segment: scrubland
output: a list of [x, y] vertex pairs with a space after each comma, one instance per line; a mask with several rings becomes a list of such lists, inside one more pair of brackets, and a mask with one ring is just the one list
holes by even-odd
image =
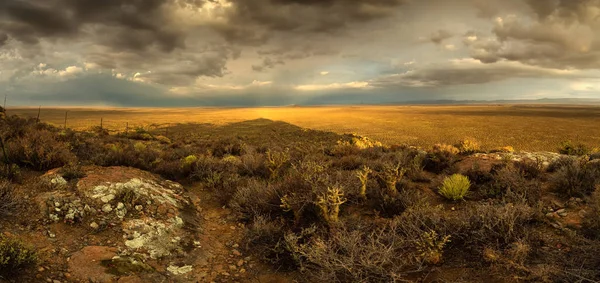
[[[594, 148], [600, 146], [598, 130], [590, 125], [598, 122], [597, 109], [479, 106], [453, 107], [387, 107], [232, 110], [172, 110], [168, 115], [157, 110], [126, 112], [71, 111], [73, 120], [79, 115], [103, 116], [107, 120], [171, 123], [167, 137], [165, 128], [151, 129], [131, 125], [128, 132], [71, 125], [78, 130], [60, 128], [31, 119], [8, 116], [1, 120], [2, 153], [0, 197], [0, 218], [8, 222], [28, 206], [26, 200], [14, 197], [24, 190], [37, 191], [36, 176], [49, 169], [59, 168], [73, 180], [81, 176], [80, 167], [87, 165], [136, 167], [181, 183], [193, 194], [195, 189], [211, 192], [223, 206], [231, 209], [244, 228], [241, 248], [292, 281], [313, 282], [598, 282], [600, 274], [600, 156]], [[14, 237], [0, 240], [0, 278], [8, 279], [32, 269], [39, 261], [26, 242]], [[520, 153], [524, 149], [556, 151], [554, 156]], [[178, 121], [208, 123], [219, 121], [219, 125], [199, 124], [174, 124]], [[41, 119], [58, 125], [58, 117], [48, 116]], [[285, 122], [254, 118], [259, 116], [292, 122], [300, 127]], [[32, 111], [14, 110], [27, 116]], [[361, 135], [339, 133], [356, 132]]]

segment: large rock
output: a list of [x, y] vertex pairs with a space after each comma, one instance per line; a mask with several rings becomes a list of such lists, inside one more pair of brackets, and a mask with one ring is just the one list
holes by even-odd
[[[190, 227], [192, 223], [196, 223], [196, 212], [191, 202], [184, 194], [184, 189], [180, 184], [165, 180], [148, 172], [128, 167], [101, 167], [92, 166], [83, 168], [87, 176], [70, 185], [71, 189], [61, 189], [40, 195], [38, 200], [48, 221], [59, 221], [81, 226], [97, 232], [108, 226], [118, 227], [121, 234], [117, 238], [118, 251], [111, 249], [109, 253], [97, 247], [87, 247], [74, 255], [75, 259], [83, 261], [92, 259], [113, 260], [115, 265], [126, 263], [136, 265], [135, 269], [144, 272], [143, 261], [152, 260], [169, 263], [171, 258], [184, 255], [186, 249], [181, 246], [194, 242], [197, 235]], [[100, 276], [104, 269], [97, 265], [91, 263], [80, 267], [70, 264], [74, 275], [83, 269], [97, 273], [99, 282], [105, 282], [111, 275]], [[63, 179], [57, 169], [47, 173], [44, 178], [50, 181]], [[114, 243], [114, 236], [109, 240]], [[138, 265], [139, 259], [143, 263]]]

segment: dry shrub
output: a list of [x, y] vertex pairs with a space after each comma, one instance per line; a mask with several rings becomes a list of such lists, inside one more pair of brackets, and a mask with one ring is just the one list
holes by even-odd
[[534, 205], [541, 200], [542, 194], [541, 184], [537, 179], [530, 180], [525, 177], [525, 173], [521, 170], [513, 166], [505, 166], [492, 173], [493, 181], [487, 185], [483, 187], [484, 193], [489, 197], [502, 197], [507, 202], [522, 203], [526, 203], [530, 205]]
[[241, 214], [244, 219], [252, 219], [257, 216], [274, 217], [281, 211], [280, 204], [280, 198], [277, 191], [272, 185], [260, 180], [255, 179], [251, 179], [247, 184], [238, 188], [229, 203], [229, 207]]
[[332, 232], [327, 236], [320, 235], [312, 228], [306, 229], [299, 233], [287, 233], [285, 237], [286, 243], [301, 269], [309, 276], [309, 280], [315, 282], [391, 282], [404, 281], [406, 276], [410, 271], [417, 270], [423, 261], [416, 246], [417, 238], [412, 239], [401, 236], [398, 232], [399, 227], [396, 222], [383, 225], [358, 225], [354, 227], [342, 226]]
[[566, 166], [570, 165], [577, 160], [577, 158], [572, 156], [559, 156], [561, 157], [555, 159], [551, 162], [550, 163], [547, 169], [547, 172], [551, 172], [552, 173], [557, 171], [561, 169]]
[[378, 194], [369, 194], [369, 203], [372, 208], [379, 212], [382, 217], [393, 217], [399, 215], [407, 210], [407, 209], [412, 208], [422, 207], [427, 205], [427, 197], [423, 192], [416, 188], [402, 188], [395, 196], [391, 196], [381, 189]]
[[460, 151], [460, 154], [472, 154], [480, 151], [481, 149], [479, 143], [474, 140], [470, 139], [465, 139], [454, 146]]
[[73, 180], [79, 179], [85, 177], [86, 175], [80, 164], [76, 163], [69, 163], [61, 168], [59, 171], [63, 178], [68, 181]]
[[593, 239], [600, 240], [600, 185], [598, 185], [593, 193], [590, 198], [588, 204], [589, 206], [588, 211], [583, 220], [583, 226], [585, 234], [589, 237]]
[[581, 144], [574, 145], [571, 141], [565, 141], [560, 144], [559, 149], [558, 148], [559, 153], [568, 155], [579, 156], [587, 155], [591, 153], [591, 150], [587, 147], [585, 145]]
[[64, 142], [59, 141], [57, 134], [48, 130], [37, 130], [30, 128], [24, 132], [24, 134], [6, 141], [6, 152], [10, 161], [22, 166], [42, 171], [60, 167], [76, 159], [75, 155], [71, 152], [68, 144]]
[[439, 174], [444, 172], [449, 173], [454, 170], [454, 165], [458, 160], [457, 155], [458, 151], [455, 147], [446, 145], [435, 145], [431, 152], [427, 153], [423, 161], [424, 170], [434, 173]]
[[190, 178], [195, 181], [200, 181], [204, 187], [214, 192], [217, 197], [223, 204], [227, 204], [231, 199], [240, 185], [242, 185], [242, 180], [237, 172], [237, 166], [229, 162], [210, 156], [199, 156], [195, 164], [192, 172]]
[[600, 184], [600, 162], [592, 161], [588, 161], [585, 159], [579, 159], [567, 164], [557, 171], [551, 178], [551, 184], [554, 191], [568, 197], [581, 197], [590, 195], [594, 190], [596, 185]]
[[221, 158], [227, 155], [240, 156], [245, 153], [245, 145], [241, 140], [232, 138], [223, 138], [225, 139], [220, 139], [213, 143], [211, 152], [213, 156]]
[[265, 179], [269, 178], [270, 173], [266, 165], [265, 155], [255, 152], [251, 152], [245, 154], [241, 156], [241, 163], [238, 170], [240, 175], [245, 176], [254, 177], [252, 176], [259, 177]]
[[107, 166], [127, 166], [149, 171], [150, 171], [159, 159], [160, 152], [150, 146], [139, 142], [133, 143], [123, 139], [122, 141], [104, 146], [105, 154], [100, 156], [95, 160], [96, 164]]
[[543, 161], [540, 159], [533, 160], [529, 159], [525, 159], [525, 160], [514, 162], [513, 165], [517, 171], [519, 171], [521, 175], [525, 178], [530, 180], [535, 179], [541, 177], [544, 171]]
[[347, 155], [337, 158], [335, 158], [332, 162], [332, 167], [337, 168], [339, 168], [343, 170], [354, 170], [358, 169], [365, 164], [365, 160], [360, 156], [356, 155]]
[[459, 216], [468, 223], [465, 230], [457, 229], [457, 235], [453, 235], [453, 239], [460, 239], [463, 245], [471, 245], [474, 247], [496, 243], [501, 247], [503, 247], [524, 238], [528, 229], [527, 224], [533, 221], [535, 211], [526, 204], [509, 204], [504, 205], [484, 204], [478, 204], [462, 212], [463, 214]]
[[6, 181], [0, 181], [0, 217], [4, 217], [13, 215], [19, 203], [17, 196], [15, 195], [14, 188], [10, 182]]
[[269, 220], [269, 218], [257, 214], [249, 226], [244, 235], [243, 242], [245, 249], [255, 254], [258, 258], [284, 270], [293, 270], [297, 268], [296, 260], [293, 257], [285, 242], [285, 232], [286, 228], [285, 224], [280, 221]]

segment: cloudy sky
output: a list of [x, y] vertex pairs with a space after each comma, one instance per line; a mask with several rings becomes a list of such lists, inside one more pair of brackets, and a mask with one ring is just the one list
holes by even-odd
[[221, 105], [244, 106], [268, 105], [380, 103], [448, 99], [477, 99], [600, 98], [600, 0], [101, 0], [0, 0], [0, 93], [7, 93], [12, 105], [179, 106]]

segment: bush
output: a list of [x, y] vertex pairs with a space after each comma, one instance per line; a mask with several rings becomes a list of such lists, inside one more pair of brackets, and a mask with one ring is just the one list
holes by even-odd
[[39, 130], [29, 129], [22, 136], [6, 141], [6, 151], [10, 161], [22, 166], [29, 167], [33, 169], [43, 171], [59, 167], [74, 161], [76, 159], [75, 155], [71, 152], [68, 144], [64, 142], [59, 141], [58, 136], [53, 132], [46, 130]]
[[280, 199], [274, 187], [266, 182], [253, 179], [244, 186], [239, 187], [229, 203], [229, 207], [241, 214], [243, 218], [250, 220], [258, 216], [271, 217], [275, 217], [281, 211], [280, 204]]
[[432, 152], [427, 153], [423, 161], [424, 170], [434, 173], [438, 174], [447, 171], [452, 171], [454, 165], [457, 161], [457, 155], [460, 151], [458, 149], [452, 146], [444, 145], [435, 145]]
[[475, 153], [480, 151], [480, 145], [475, 141], [470, 139], [466, 139], [458, 143], [455, 147], [459, 149], [460, 154], [470, 154]]
[[270, 221], [268, 217], [257, 215], [254, 218], [251, 224], [246, 231], [243, 239], [245, 248], [258, 256], [260, 259], [280, 268], [284, 271], [289, 270], [293, 270], [297, 268], [297, 264], [290, 251], [285, 243], [285, 232], [286, 226], [281, 221]]
[[82, 178], [86, 176], [86, 175], [82, 168], [80, 164], [78, 164], [71, 163], [64, 166], [59, 170], [59, 174], [61, 174], [64, 179], [68, 181]]
[[37, 261], [37, 256], [34, 250], [27, 247], [21, 242], [15, 239], [10, 239], [0, 235], [0, 275], [7, 276], [15, 274], [24, 270], [25, 269], [35, 265]]
[[529, 180], [526, 173], [514, 166], [507, 166], [495, 171], [492, 176], [494, 180], [483, 188], [488, 197], [503, 197], [506, 202], [521, 203], [526, 203], [530, 205], [535, 205], [542, 197], [542, 193], [541, 184], [536, 180]]
[[[465, 220], [469, 224], [461, 229], [456, 229], [457, 233], [453, 234], [453, 239], [460, 240], [462, 245], [475, 247], [476, 246], [488, 245], [496, 243], [501, 247], [505, 247], [510, 244], [520, 240], [524, 237], [528, 228], [526, 224], [533, 220], [534, 214], [534, 210], [526, 204], [507, 204], [503, 205], [485, 204], [478, 204], [470, 209], [463, 211], [459, 217]], [[458, 242], [453, 240], [457, 244]]]
[[562, 156], [558, 158], [553, 160], [549, 165], [547, 169], [548, 172], [555, 172], [561, 169], [566, 166], [570, 165], [577, 160], [577, 158], [572, 156]]
[[444, 179], [442, 186], [441, 186], [438, 191], [441, 195], [447, 199], [452, 200], [461, 200], [466, 196], [469, 191], [471, 184], [467, 177], [459, 174], [455, 174], [451, 176]]
[[300, 234], [288, 233], [284, 236], [288, 247], [301, 270], [309, 276], [309, 281], [316, 282], [396, 282], [407, 277], [404, 272], [419, 265], [417, 250], [409, 247], [414, 244], [396, 233], [397, 225], [386, 225], [379, 227], [372, 225], [366, 225], [366, 227], [342, 227], [332, 233], [327, 237], [318, 235], [313, 228], [305, 229]]
[[573, 145], [571, 141], [565, 141], [560, 144], [559, 149], [558, 148], [559, 153], [569, 155], [580, 156], [587, 155], [591, 153], [591, 150], [584, 145], [582, 144]]
[[253, 176], [262, 178], [266, 179], [270, 177], [270, 172], [266, 165], [266, 161], [264, 155], [259, 153], [253, 152], [251, 153], [247, 153], [241, 156], [241, 162], [238, 170], [240, 175], [253, 177]]
[[3, 217], [12, 215], [17, 207], [18, 203], [18, 199], [14, 192], [14, 189], [11, 183], [7, 181], [2, 181], [0, 184], [0, 217]]
[[341, 168], [339, 169], [346, 170], [354, 170], [358, 169], [362, 166], [364, 165], [365, 161], [363, 158], [357, 155], [347, 155], [345, 156], [339, 157], [334, 159], [332, 163], [332, 167]]
[[551, 185], [554, 191], [568, 197], [578, 197], [590, 195], [594, 190], [596, 185], [600, 184], [600, 162], [593, 161], [591, 162], [584, 159], [580, 159], [572, 162], [566, 165], [556, 172], [551, 178]]
[[227, 139], [222, 139], [218, 140], [213, 144], [212, 151], [213, 156], [221, 158], [226, 155], [241, 156], [244, 152], [245, 145], [238, 139], [229, 138]]
[[587, 236], [593, 239], [600, 239], [600, 186], [597, 186], [595, 191], [591, 196], [589, 202], [589, 210], [587, 214], [584, 218], [583, 224], [584, 230]]

